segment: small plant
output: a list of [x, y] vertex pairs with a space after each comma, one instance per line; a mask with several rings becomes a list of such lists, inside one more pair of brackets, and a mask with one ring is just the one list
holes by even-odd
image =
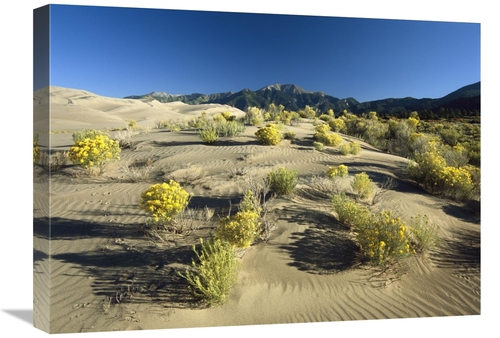
[[151, 214], [154, 221], [160, 224], [167, 224], [171, 222], [173, 218], [185, 208], [188, 204], [192, 195], [182, 188], [179, 183], [178, 183], [170, 179], [169, 183], [166, 182], [153, 185], [140, 194], [140, 203], [139, 208]]
[[136, 165], [128, 163], [123, 163], [120, 167], [120, 172], [131, 182], [136, 182], [147, 181], [150, 177], [151, 172], [155, 168], [151, 165]]
[[35, 164], [39, 162], [41, 154], [40, 149], [40, 147], [38, 143], [39, 139], [39, 135], [38, 134], [34, 134], [33, 139], [33, 163]]
[[99, 167], [99, 173], [103, 172], [104, 165], [110, 161], [119, 160], [121, 149], [118, 141], [111, 139], [108, 134], [93, 130], [84, 130], [79, 133], [72, 134], [75, 143], [69, 150], [68, 156], [73, 163], [84, 167], [88, 170], [93, 167]]
[[324, 148], [324, 144], [320, 142], [316, 141], [313, 142], [313, 147], [318, 151], [322, 151]]
[[341, 192], [332, 196], [332, 202], [333, 210], [337, 215], [339, 222], [354, 228], [359, 229], [364, 228], [367, 223], [369, 223], [371, 216], [369, 210], [365, 207], [357, 203], [353, 200], [346, 196], [344, 192]]
[[284, 138], [285, 139], [289, 140], [293, 140], [295, 138], [296, 134], [296, 133], [292, 131], [288, 131], [283, 134]]
[[190, 289], [194, 296], [207, 303], [211, 307], [221, 305], [226, 302], [231, 290], [236, 283], [238, 274], [240, 269], [240, 263], [236, 260], [234, 247], [226, 241], [219, 238], [213, 238], [205, 242], [200, 238], [201, 249], [199, 253], [195, 246], [192, 247], [197, 259], [192, 259], [191, 269], [178, 274], [188, 282]]
[[127, 127], [129, 128], [127, 129], [135, 129], [139, 126], [138, 125], [136, 120], [130, 120], [128, 123]]
[[328, 177], [330, 179], [334, 180], [339, 177], [342, 178], [346, 178], [348, 175], [348, 167], [345, 165], [342, 164], [336, 167], [329, 167], [327, 171], [326, 172], [326, 177]]
[[437, 243], [437, 233], [438, 229], [436, 225], [430, 223], [427, 215], [417, 215], [416, 217], [412, 217], [410, 223], [410, 230], [416, 252], [421, 253], [425, 252], [435, 247]]
[[260, 128], [255, 134], [257, 138], [262, 144], [267, 145], [276, 145], [280, 143], [283, 137], [282, 132], [273, 124], [267, 124], [266, 127]]
[[354, 179], [352, 183], [351, 184], [353, 191], [357, 194], [359, 198], [364, 199], [368, 198], [372, 195], [374, 191], [374, 187], [373, 183], [369, 177], [365, 172], [364, 172], [354, 175]]
[[293, 170], [288, 170], [282, 167], [280, 169], [274, 170], [267, 175], [265, 181], [269, 188], [277, 194], [280, 195], [288, 195], [292, 193], [297, 183], [297, 171]]

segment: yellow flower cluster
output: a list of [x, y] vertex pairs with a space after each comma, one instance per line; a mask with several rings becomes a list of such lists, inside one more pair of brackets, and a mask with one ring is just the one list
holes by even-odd
[[415, 253], [410, 240], [411, 234], [410, 229], [400, 217], [394, 217], [390, 211], [382, 211], [379, 215], [373, 216], [371, 222], [361, 229], [357, 236], [360, 246], [362, 252], [370, 261], [376, 265], [381, 265], [391, 258], [398, 258], [407, 256]]
[[172, 180], [167, 183], [166, 182], [152, 185], [141, 194], [139, 207], [140, 209], [150, 213], [156, 222], [163, 222], [167, 223], [171, 221], [173, 217], [182, 211], [188, 204], [192, 195], [188, 193], [185, 189], [181, 187], [179, 183]]
[[71, 161], [76, 164], [88, 168], [96, 166], [101, 166], [106, 163], [113, 160], [119, 160], [121, 151], [118, 141], [110, 139], [109, 135], [103, 134], [98, 134], [93, 137], [88, 137], [75, 141], [75, 144], [70, 149], [68, 155]]
[[245, 248], [250, 246], [259, 234], [260, 220], [260, 215], [254, 211], [240, 211], [231, 218], [229, 217], [222, 218], [216, 231], [216, 236], [225, 240], [239, 248]]
[[316, 126], [315, 130], [314, 139], [328, 146], [337, 146], [342, 143], [342, 137], [338, 134], [334, 132], [331, 132], [330, 127], [328, 124], [321, 124], [317, 126]]
[[329, 167], [329, 168], [326, 172], [326, 176], [331, 179], [336, 179], [334, 178], [340, 177], [344, 178], [348, 176], [348, 167], [345, 165], [342, 164], [336, 167]]
[[276, 145], [280, 143], [283, 138], [282, 132], [273, 124], [267, 124], [266, 127], [260, 128], [255, 134], [257, 138], [262, 144], [269, 145]]

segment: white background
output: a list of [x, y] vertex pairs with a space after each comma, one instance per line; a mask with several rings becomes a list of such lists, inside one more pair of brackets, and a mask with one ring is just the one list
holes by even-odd
[[[499, 320], [497, 281], [495, 271], [498, 265], [498, 229], [500, 222], [490, 214], [498, 206], [494, 205], [496, 188], [494, 165], [498, 152], [496, 142], [496, 116], [500, 114], [498, 106], [493, 107], [492, 102], [498, 95], [498, 37], [499, 27], [495, 2], [490, 0], [463, 1], [421, 0], [417, 2], [377, 0], [348, 0], [340, 4], [334, 1], [312, 0], [299, 2], [248, 0], [243, 4], [238, 1], [149, 1], [80, 1], [50, 2], [57, 4], [179, 9], [356, 17], [469, 22], [481, 23], [482, 141], [482, 176], [483, 188], [481, 230], [482, 234], [481, 261], [482, 295], [480, 316], [322, 323], [215, 328], [95, 333], [80, 334], [95, 337], [192, 337], [207, 336], [232, 337], [238, 335], [280, 336], [298, 337], [307, 335], [384, 337], [389, 336], [412, 337], [491, 337], [499, 328], [489, 326]], [[1, 253], [0, 278], [0, 332], [3, 337], [39, 337], [47, 334], [34, 328], [31, 323], [32, 293], [32, 97], [33, 90], [32, 73], [33, 56], [32, 49], [33, 9], [49, 4], [41, 1], [11, 1], [2, 5], [1, 16], [0, 64], [1, 126], [0, 159], [2, 174], [0, 203], [3, 216], [0, 226]]]

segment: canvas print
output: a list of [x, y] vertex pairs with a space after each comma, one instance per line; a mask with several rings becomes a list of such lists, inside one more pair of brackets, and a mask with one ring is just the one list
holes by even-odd
[[481, 315], [480, 147], [480, 23], [446, 22], [183, 10], [64, 5], [48, 5], [34, 10], [33, 175], [33, 297], [34, 327], [48, 333], [70, 333], [374, 320]]

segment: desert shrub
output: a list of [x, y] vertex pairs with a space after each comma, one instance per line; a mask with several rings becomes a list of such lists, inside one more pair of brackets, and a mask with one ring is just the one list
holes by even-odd
[[366, 223], [370, 221], [370, 212], [366, 207], [359, 204], [347, 196], [344, 192], [339, 192], [341, 193], [334, 194], [331, 199], [333, 210], [337, 215], [338, 221], [346, 225], [356, 228], [360, 228], [364, 227]]
[[320, 142], [316, 141], [313, 142], [313, 147], [318, 151], [322, 151], [324, 148], [324, 144]]
[[216, 237], [220, 238], [228, 242], [238, 248], [247, 248], [253, 243], [259, 234], [260, 226], [260, 214], [254, 211], [240, 211], [231, 217], [228, 216], [221, 219], [215, 233]]
[[196, 129], [202, 129], [208, 127], [212, 125], [213, 119], [209, 119], [209, 118], [206, 112], [202, 112], [201, 114], [197, 116], [190, 119], [187, 124], [188, 127]]
[[418, 215], [411, 218], [409, 230], [410, 229], [412, 240], [413, 246], [416, 252], [421, 253], [425, 252], [435, 247], [437, 243], [437, 233], [438, 229], [436, 225], [430, 223], [427, 215]]
[[473, 190], [474, 186], [471, 177], [470, 172], [465, 168], [460, 167], [460, 168], [449, 166], [445, 166], [438, 171], [435, 176], [434, 189], [443, 195], [454, 199], [461, 200], [469, 198]]
[[365, 172], [363, 172], [354, 175], [354, 179], [352, 183], [351, 184], [353, 191], [357, 194], [359, 198], [364, 199], [369, 197], [373, 194], [374, 190], [374, 185], [372, 181], [369, 177]]
[[[259, 197], [255, 195], [259, 193], [252, 190], [247, 190], [239, 206], [239, 211], [246, 212], [254, 212], [258, 214], [259, 216], [262, 211], [262, 209]], [[259, 190], [261, 189], [255, 188], [253, 189], [255, 190]]]
[[185, 278], [189, 285], [189, 287], [194, 296], [199, 298], [211, 307], [224, 304], [231, 290], [236, 283], [238, 274], [240, 269], [240, 264], [235, 255], [234, 247], [229, 243], [218, 238], [213, 238], [205, 242], [200, 238], [201, 249], [199, 253], [194, 245], [193, 250], [197, 258], [192, 260], [191, 269], [179, 274], [181, 277]]
[[130, 120], [128, 123], [127, 127], [130, 129], [134, 129], [138, 127], [138, 125], [136, 121], [137, 120]]
[[330, 179], [334, 180], [339, 177], [342, 178], [346, 178], [348, 175], [348, 168], [346, 165], [340, 164], [339, 166], [335, 167], [329, 167], [326, 172], [326, 177], [328, 177]]
[[339, 145], [342, 141], [342, 137], [338, 134], [330, 131], [330, 126], [327, 124], [322, 123], [322, 124], [317, 125], [315, 128], [315, 134], [313, 135], [314, 139], [318, 142], [320, 142], [327, 146], [335, 146]]
[[245, 117], [245, 122], [253, 126], [257, 126], [263, 123], [264, 119], [264, 115], [262, 109], [261, 109], [257, 107], [251, 107], [247, 109]]
[[68, 163], [68, 152], [64, 151], [58, 151], [54, 152], [44, 151], [40, 155], [38, 162], [41, 167], [45, 170], [53, 172], [60, 169]]
[[119, 160], [121, 149], [118, 141], [112, 139], [106, 134], [99, 131], [89, 130], [80, 132], [72, 135], [76, 143], [69, 149], [68, 157], [74, 164], [82, 166], [88, 169], [98, 166], [102, 174], [104, 165], [110, 161]]
[[349, 143], [344, 143], [339, 146], [339, 151], [345, 156], [350, 154], [357, 155], [361, 151], [361, 147], [359, 143], [360, 142], [347, 142]]
[[211, 126], [207, 126], [198, 130], [198, 134], [204, 143], [210, 144], [215, 143], [218, 139], [219, 135], [215, 127]]
[[152, 185], [140, 194], [140, 203], [139, 208], [144, 211], [150, 213], [154, 221], [160, 224], [166, 224], [172, 221], [173, 218], [187, 206], [192, 196], [174, 180], [170, 180], [169, 183], [164, 182]]
[[34, 134], [33, 139], [33, 163], [35, 164], [39, 162], [41, 153], [39, 143], [38, 145], [39, 139], [39, 138], [38, 134]]
[[262, 144], [267, 145], [276, 145], [280, 143], [283, 137], [282, 132], [273, 124], [267, 124], [266, 127], [260, 128], [255, 134], [257, 138]]
[[265, 181], [268, 187], [278, 195], [287, 195], [292, 193], [297, 183], [297, 171], [293, 170], [288, 170], [282, 167], [279, 168], [279, 169], [271, 171], [266, 177]]
[[373, 265], [383, 265], [392, 259], [397, 259], [404, 258], [416, 252], [411, 243], [411, 233], [407, 224], [398, 217], [393, 216], [390, 211], [382, 211], [377, 215], [373, 215], [370, 221], [362, 227], [358, 229], [357, 238], [362, 253]]
[[243, 122], [241, 122], [234, 120], [225, 120], [215, 124], [215, 128], [217, 132], [218, 135], [222, 137], [232, 137], [236, 136], [240, 134], [245, 130], [245, 126]]
[[136, 182], [147, 181], [150, 177], [151, 173], [154, 168], [152, 165], [146, 165], [148, 164], [141, 165], [137, 165], [126, 162], [121, 164], [119, 169], [126, 179], [131, 182]]
[[344, 120], [336, 118], [331, 118], [328, 123], [331, 129], [332, 130], [336, 132], [341, 132], [346, 130], [346, 125]]
[[291, 140], [295, 139], [296, 133], [292, 131], [288, 131], [283, 134], [284, 139]]

